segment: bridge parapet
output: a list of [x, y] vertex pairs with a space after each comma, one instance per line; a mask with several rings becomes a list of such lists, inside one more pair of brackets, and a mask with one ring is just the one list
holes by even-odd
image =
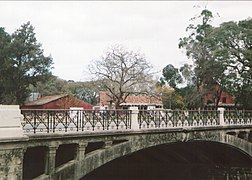
[[150, 128], [163, 128], [184, 127], [196, 127], [211, 126], [215, 126], [220, 125], [220, 112], [218, 111], [212, 111], [200, 110], [202, 111], [197, 110], [193, 111], [183, 110], [157, 110], [159, 111], [151, 110], [141, 110], [139, 114], [139, 121], [140, 127], [141, 129]]
[[0, 136], [2, 139], [5, 138], [21, 138], [23, 137], [23, 133], [21, 123], [22, 116], [18, 105], [0, 105]]
[[114, 130], [126, 130], [131, 128], [131, 111], [121, 110], [104, 110], [100, 111], [94, 110], [65, 110], [67, 109], [61, 110], [30, 110], [24, 109], [21, 111], [24, 117], [22, 123], [24, 133], [61, 133], [82, 132], [86, 132]]
[[148, 111], [140, 111], [139, 116], [140, 124], [140, 128], [155, 128], [178, 127], [196, 127], [215, 126], [219, 126], [242, 125], [248, 125], [252, 124], [252, 111], [250, 110], [225, 111], [224, 108], [221, 108], [216, 111], [202, 110], [193, 111], [181, 110], [175, 110], [177, 111], [170, 110], [154, 111], [156, 110]]
[[22, 124], [24, 133], [60, 133], [83, 132], [115, 131], [140, 130], [140, 129], [175, 128], [220, 126], [245, 125], [252, 125], [252, 111], [230, 111], [218, 110], [216, 111], [198, 110], [139, 110], [134, 106], [130, 110], [101, 110], [103, 111], [90, 110], [21, 110], [24, 117]]
[[252, 111], [250, 110], [232, 110], [230, 111], [224, 111], [224, 120], [226, 125], [238, 125], [251, 124], [252, 122]]

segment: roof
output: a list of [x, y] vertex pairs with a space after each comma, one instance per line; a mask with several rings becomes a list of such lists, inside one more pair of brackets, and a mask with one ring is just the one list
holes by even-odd
[[125, 101], [127, 101], [124, 103], [131, 104], [162, 104], [162, 102], [161, 98], [157, 97], [149, 96], [128, 96]]
[[25, 104], [25, 106], [36, 106], [43, 105], [48, 103], [59, 99], [68, 95], [54, 95], [52, 96], [46, 96], [31, 102]]
[[[236, 106], [240, 106], [240, 104], [236, 104], [236, 105], [233, 103], [219, 103], [218, 106], [223, 106], [224, 108], [224, 106], [228, 107], [228, 106], [232, 107]], [[206, 104], [206, 106], [217, 106], [214, 104]]]
[[[128, 96], [125, 101], [126, 102], [121, 103], [121, 105], [148, 105], [153, 104], [153, 105], [157, 104], [160, 105], [162, 104], [162, 100], [161, 97], [154, 96], [150, 96], [144, 95], [140, 96], [132, 95], [133, 96]], [[107, 104], [108, 104], [109, 100], [109, 96], [105, 93], [107, 92], [101, 91], [100, 94], [100, 103]]]

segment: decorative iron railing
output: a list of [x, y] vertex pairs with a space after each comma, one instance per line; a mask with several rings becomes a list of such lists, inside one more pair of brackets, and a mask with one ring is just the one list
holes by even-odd
[[24, 109], [20, 111], [23, 115], [22, 127], [25, 133], [34, 133], [75, 132], [104, 131], [111, 130], [144, 129], [166, 128], [187, 127], [196, 127], [232, 125], [252, 125], [252, 111], [216, 111], [196, 110], [192, 111], [182, 110], [132, 110], [99, 110], [101, 111], [93, 110], [28, 110]]
[[175, 110], [141, 110], [140, 109], [138, 118], [139, 124], [139, 128], [143, 129], [144, 128], [152, 128], [183, 127], [187, 127], [194, 126], [192, 127], [203, 126], [215, 126], [220, 125], [219, 111], [207, 111], [203, 110], [199, 111]]
[[23, 129], [25, 133], [29, 133], [34, 132], [32, 133], [67, 132], [90, 131], [124, 129], [131, 129], [131, 111], [117, 110], [116, 111], [110, 110], [103, 111], [87, 110], [30, 110], [22, 109], [21, 112], [23, 116], [23, 121], [21, 122]]
[[224, 120], [226, 125], [237, 125], [252, 124], [252, 110], [227, 110], [225, 111], [224, 112]]

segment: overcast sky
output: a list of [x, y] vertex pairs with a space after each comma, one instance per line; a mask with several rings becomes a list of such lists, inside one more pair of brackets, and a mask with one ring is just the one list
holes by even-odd
[[215, 17], [214, 24], [218, 25], [222, 22], [243, 20], [252, 17], [252, 1], [52, 1], [0, 1], [0, 27], [4, 27], [8, 33], [12, 33], [23, 24], [29, 21], [34, 26], [37, 39], [42, 45], [45, 55], [52, 55], [54, 64], [53, 74], [65, 80], [83, 81], [88, 79], [87, 65], [93, 60], [100, 58], [110, 45], [121, 44], [131, 50], [137, 50], [144, 54], [146, 58], [156, 69], [161, 71], [167, 64], [172, 64], [176, 67], [180, 67], [183, 64], [188, 61], [184, 53], [178, 47], [179, 38], [186, 35], [185, 30], [189, 23], [191, 18], [199, 14], [205, 6], [214, 13]]

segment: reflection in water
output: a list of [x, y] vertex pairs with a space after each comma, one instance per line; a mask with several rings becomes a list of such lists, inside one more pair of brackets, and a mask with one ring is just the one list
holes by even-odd
[[252, 178], [252, 168], [246, 167], [248, 168], [240, 167], [217, 167], [209, 169], [209, 179], [215, 180], [216, 179], [225, 179], [230, 180], [228, 179], [237, 180], [251, 180]]
[[124, 165], [105, 167], [92, 172], [82, 179], [85, 180], [170, 180], [229, 180], [252, 180], [252, 168], [242, 168], [238, 167], [234, 168], [228, 167], [208, 167], [205, 165], [179, 165], [171, 164], [167, 166], [154, 165], [148, 164], [150, 165], [141, 165], [137, 164], [139, 165], [134, 165], [126, 167]]
[[194, 143], [190, 143], [178, 143], [170, 145], [163, 145], [146, 149], [118, 159], [108, 163], [92, 172], [81, 179], [86, 180], [170, 180], [184, 180], [182, 179], [191, 180], [252, 180], [252, 159], [246, 155], [232, 148], [216, 143], [206, 143], [208, 142]]

